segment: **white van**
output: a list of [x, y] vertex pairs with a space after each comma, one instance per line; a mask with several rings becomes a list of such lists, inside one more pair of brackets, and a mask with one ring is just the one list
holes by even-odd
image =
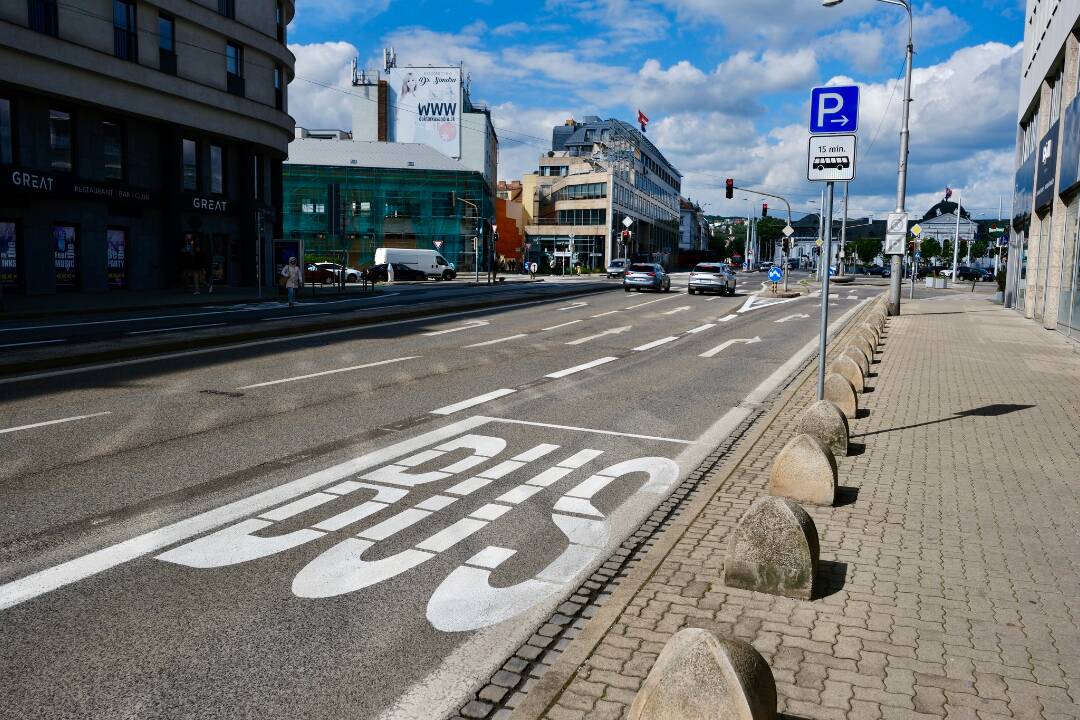
[[435, 250], [421, 249], [376, 248], [374, 259], [375, 264], [397, 263], [406, 265], [422, 272], [429, 277], [447, 280], [453, 279], [456, 275], [455, 267]]

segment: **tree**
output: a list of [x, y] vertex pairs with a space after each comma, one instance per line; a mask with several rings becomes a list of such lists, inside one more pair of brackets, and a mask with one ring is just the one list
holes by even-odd
[[980, 258], [985, 257], [989, 248], [989, 243], [984, 239], [977, 239], [972, 244], [972, 256], [975, 258]]
[[853, 247], [854, 252], [860, 263], [864, 264], [870, 264], [880, 253], [882, 249], [882, 244], [881, 240], [871, 236], [857, 239], [850, 243]]
[[921, 244], [921, 249], [922, 257], [930, 262], [933, 258], [938, 258], [942, 257], [943, 250], [940, 242], [935, 237], [926, 237]]

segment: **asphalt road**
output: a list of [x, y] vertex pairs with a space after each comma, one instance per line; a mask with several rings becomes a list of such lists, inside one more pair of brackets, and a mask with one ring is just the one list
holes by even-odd
[[[770, 302], [754, 296], [689, 296], [676, 290], [668, 294], [606, 293], [507, 305], [498, 308], [215, 350], [205, 354], [3, 379], [0, 485], [0, 675], [0, 707], [12, 718], [437, 718], [452, 713], [655, 506], [815, 349], [819, 297]], [[849, 285], [830, 300], [838, 320], [882, 288]]]

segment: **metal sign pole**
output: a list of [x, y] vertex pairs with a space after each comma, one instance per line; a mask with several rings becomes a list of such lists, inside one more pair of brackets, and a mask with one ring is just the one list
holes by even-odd
[[824, 233], [824, 244], [821, 257], [822, 275], [821, 304], [821, 318], [819, 344], [818, 394], [818, 400], [824, 400], [828, 322], [829, 294], [829, 269], [832, 247], [832, 231], [831, 233], [833, 210], [834, 182], [828, 181], [826, 187], [826, 213], [829, 232]]

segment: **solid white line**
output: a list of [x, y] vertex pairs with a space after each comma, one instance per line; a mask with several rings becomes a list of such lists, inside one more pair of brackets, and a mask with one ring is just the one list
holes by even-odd
[[157, 333], [189, 329], [216, 327], [226, 325], [226, 323], [213, 323], [209, 324], [205, 324], [181, 326], [146, 330], [134, 331], [129, 331], [124, 334], [126, 335], [136, 335]]
[[627, 310], [634, 309], [658, 302], [671, 299], [679, 294], [670, 295], [670, 294], [663, 297], [649, 301], [644, 302], [636, 305], [625, 308]]
[[65, 418], [41, 422], [3, 429], [0, 429], [0, 434], [5, 434], [24, 430], [70, 422], [107, 415], [111, 415], [111, 411], [105, 411], [96, 413]]
[[557, 311], [562, 311], [574, 309], [587, 306], [589, 304], [586, 302], [578, 302], [570, 305], [559, 308], [557, 308]]
[[504, 388], [497, 390], [431, 411], [431, 414], [442, 415], [449, 415], [460, 411], [516, 392], [516, 390]]
[[549, 327], [544, 328], [540, 331], [548, 331], [572, 325], [583, 322], [580, 318], [579, 320], [574, 320], [564, 323]]
[[0, 349], [5, 348], [9, 348], [38, 345], [59, 343], [66, 342], [66, 339], [55, 339], [51, 340], [35, 341], [27, 342], [13, 343], [0, 345]]
[[669, 343], [678, 339], [676, 336], [669, 336], [634, 348], [631, 350], [641, 352]]
[[511, 336], [463, 346], [465, 348], [474, 348], [488, 346], [527, 337], [527, 334], [518, 334]]
[[707, 330], [717, 326], [713, 323], [709, 323], [694, 328], [688, 331], [687, 330], [687, 334], [696, 334]]
[[738, 316], [734, 314], [730, 314], [719, 319], [719, 322], [728, 322], [737, 319]]
[[263, 322], [300, 319], [314, 317], [329, 315], [331, 313], [325, 312], [320, 313], [306, 313], [287, 316], [268, 318], [264, 318], [259, 321]]
[[591, 316], [591, 318], [599, 318], [603, 317], [620, 312], [620, 310], [614, 310]]
[[245, 390], [259, 388], [318, 377], [374, 367], [396, 363], [418, 358], [421, 356], [407, 356], [404, 357], [369, 363], [361, 365], [313, 373], [287, 378], [254, 384], [237, 388], [237, 390]]
[[423, 333], [423, 336], [429, 337], [447, 334], [474, 329], [491, 324], [487, 321], [479, 320], [475, 320], [465, 325], [448, 329]]
[[[242, 342], [199, 349], [160, 354], [126, 360], [92, 364], [71, 368], [22, 375], [6, 378], [0, 378], [0, 385], [71, 375], [187, 357], [217, 353], [281, 343], [281, 337]], [[411, 318], [290, 335], [290, 341], [298, 341], [344, 334], [359, 333], [382, 328], [429, 323], [434, 320], [460, 317], [485, 312], [490, 312], [490, 308], [477, 308], [444, 313], [422, 318]], [[550, 300], [540, 299], [520, 302], [511, 302], [503, 307], [509, 308], [522, 308], [546, 303]], [[385, 309], [392, 306], [380, 306], [366, 309]]]
[[608, 363], [615, 361], [619, 358], [613, 357], [604, 357], [587, 363], [562, 370], [546, 375], [549, 378], [558, 379]]
[[146, 533], [24, 577], [0, 586], [0, 610], [8, 608], [214, 529], [275, 506], [373, 467], [381, 465], [489, 422], [490, 418], [479, 416], [462, 420], [447, 426], [372, 452], [251, 496]]
[[514, 424], [555, 429], [567, 430], [648, 440], [653, 440], [681, 444], [692, 445], [694, 441], [613, 431], [589, 428], [520, 420], [501, 418], [488, 418], [494, 422]]

